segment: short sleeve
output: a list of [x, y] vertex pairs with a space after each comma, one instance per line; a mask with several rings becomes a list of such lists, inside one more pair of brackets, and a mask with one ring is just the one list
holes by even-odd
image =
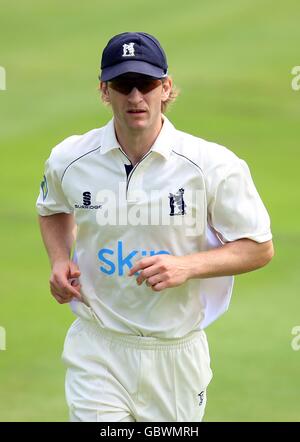
[[40, 193], [38, 197], [36, 205], [38, 213], [42, 216], [46, 216], [51, 215], [58, 213], [73, 213], [73, 208], [69, 203], [63, 191], [61, 181], [60, 175], [57, 167], [55, 167], [55, 163], [51, 155], [45, 164], [45, 171], [43, 179], [41, 183], [40, 189]]
[[208, 212], [210, 222], [212, 226], [224, 242], [229, 242], [244, 238], [250, 239], [260, 243], [270, 240], [272, 236], [270, 228], [270, 219], [267, 211], [257, 191], [252, 179], [248, 166], [243, 160], [238, 159], [230, 167], [227, 172], [219, 181], [214, 189], [214, 194]]

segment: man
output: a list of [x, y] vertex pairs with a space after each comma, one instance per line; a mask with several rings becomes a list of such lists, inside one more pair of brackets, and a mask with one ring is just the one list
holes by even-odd
[[[71, 421], [201, 421], [204, 414], [207, 387], [212, 377], [207, 343], [204, 328], [228, 308], [233, 282], [233, 275], [251, 271], [267, 264], [273, 256], [269, 217], [252, 181], [247, 165], [226, 148], [178, 131], [162, 113], [174, 95], [172, 81], [168, 74], [166, 56], [158, 41], [147, 33], [125, 33], [112, 37], [102, 53], [100, 88], [103, 100], [111, 106], [114, 117], [105, 127], [93, 130], [83, 135], [70, 137], [54, 148], [48, 161], [37, 204], [42, 235], [51, 263], [50, 287], [53, 296], [61, 304], [71, 302], [72, 309], [78, 317], [69, 330], [65, 342], [63, 358], [67, 366], [66, 391]], [[70, 258], [75, 224], [77, 227], [76, 260]]]

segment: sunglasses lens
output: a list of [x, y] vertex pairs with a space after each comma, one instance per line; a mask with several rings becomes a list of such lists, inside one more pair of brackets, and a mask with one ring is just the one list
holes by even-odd
[[158, 87], [162, 83], [161, 80], [149, 77], [119, 77], [109, 82], [109, 86], [113, 89], [125, 95], [129, 94], [133, 88], [137, 88], [141, 93], [145, 94]]
[[137, 87], [142, 93], [147, 93], [156, 88], [161, 84], [161, 80], [157, 79], [149, 79], [145, 81], [142, 80], [140, 87], [141, 88]]

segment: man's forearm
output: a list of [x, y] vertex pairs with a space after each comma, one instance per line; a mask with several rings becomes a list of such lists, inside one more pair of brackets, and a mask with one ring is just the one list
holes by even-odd
[[272, 259], [274, 253], [273, 248], [272, 241], [268, 241], [264, 243], [257, 243], [248, 239], [242, 239], [224, 245], [219, 248], [186, 256], [189, 273], [189, 278], [205, 278], [240, 274], [254, 270], [264, 266]]
[[74, 228], [75, 224], [73, 215], [69, 214], [62, 213], [49, 216], [39, 216], [39, 222], [42, 236], [52, 267], [55, 262], [61, 261], [65, 261], [69, 259], [74, 239]]

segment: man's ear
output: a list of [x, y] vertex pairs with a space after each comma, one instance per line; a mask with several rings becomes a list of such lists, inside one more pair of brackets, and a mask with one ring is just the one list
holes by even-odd
[[163, 102], [167, 101], [171, 92], [172, 88], [172, 79], [169, 77], [167, 77], [163, 82], [162, 96], [162, 100]]
[[110, 100], [108, 87], [108, 83], [106, 82], [101, 81], [100, 84], [100, 88], [102, 96], [102, 100], [107, 103], [110, 103]]

